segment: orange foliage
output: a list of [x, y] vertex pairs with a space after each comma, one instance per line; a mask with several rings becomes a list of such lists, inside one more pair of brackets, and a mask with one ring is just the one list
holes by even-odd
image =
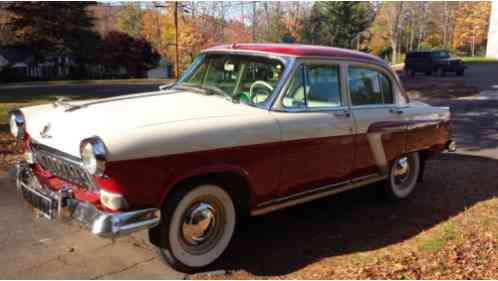
[[485, 40], [487, 36], [491, 6], [491, 2], [460, 2], [456, 12], [456, 18], [455, 31], [453, 45], [454, 48], [461, 48], [467, 46], [473, 42], [476, 44], [480, 43]]

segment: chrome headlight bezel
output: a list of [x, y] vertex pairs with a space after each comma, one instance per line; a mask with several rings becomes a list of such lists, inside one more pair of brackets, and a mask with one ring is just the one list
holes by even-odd
[[95, 136], [84, 140], [80, 143], [80, 154], [83, 166], [88, 173], [95, 176], [102, 176], [104, 175], [107, 159], [107, 149], [103, 141], [99, 137]]
[[16, 138], [20, 140], [24, 139], [25, 133], [25, 119], [23, 113], [19, 110], [18, 109], [10, 112], [9, 119], [10, 131], [12, 135]]

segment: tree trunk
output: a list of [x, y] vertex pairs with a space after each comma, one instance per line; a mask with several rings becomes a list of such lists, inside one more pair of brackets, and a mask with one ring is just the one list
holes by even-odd
[[392, 57], [391, 60], [392, 64], [395, 64], [396, 63], [397, 53], [398, 55], [397, 50], [398, 48], [397, 44], [397, 40], [391, 40], [392, 53]]

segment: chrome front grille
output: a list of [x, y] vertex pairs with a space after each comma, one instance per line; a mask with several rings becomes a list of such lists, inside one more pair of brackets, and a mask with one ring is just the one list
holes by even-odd
[[31, 150], [33, 154], [33, 158], [37, 164], [38, 164], [44, 169], [63, 180], [85, 187], [92, 189], [95, 185], [93, 179], [86, 171], [82, 165], [80, 160], [75, 157], [68, 155], [48, 147], [38, 144], [31, 144]]

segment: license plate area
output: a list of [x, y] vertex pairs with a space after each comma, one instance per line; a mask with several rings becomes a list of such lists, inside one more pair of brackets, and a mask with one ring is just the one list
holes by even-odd
[[49, 219], [53, 219], [57, 213], [58, 204], [58, 200], [42, 193], [34, 189], [27, 187], [24, 184], [21, 188], [21, 192], [24, 199], [35, 209], [42, 215]]

